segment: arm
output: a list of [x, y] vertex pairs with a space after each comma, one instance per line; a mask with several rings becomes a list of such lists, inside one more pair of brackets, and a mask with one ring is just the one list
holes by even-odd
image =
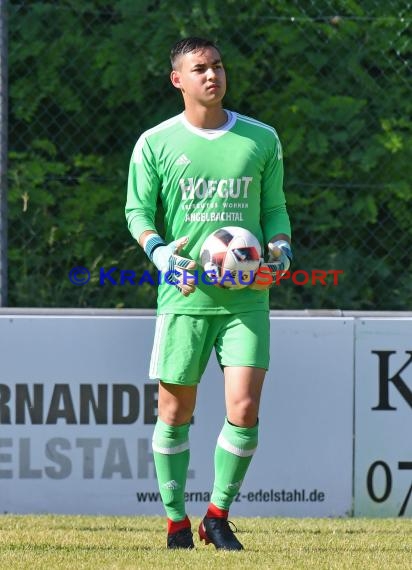
[[267, 163], [262, 179], [261, 206], [261, 222], [264, 238], [267, 244], [268, 255], [267, 262], [261, 265], [261, 269], [264, 273], [258, 272], [255, 281], [250, 288], [261, 290], [270, 287], [278, 271], [285, 271], [289, 269], [292, 256], [290, 245], [291, 241], [291, 231], [290, 222], [286, 206], [286, 201], [283, 189], [283, 161], [281, 144], [276, 134], [275, 140], [276, 144]]
[[290, 222], [286, 206], [286, 200], [283, 188], [284, 171], [283, 164], [283, 157], [281, 144], [276, 134], [274, 138], [274, 146], [266, 164], [264, 172], [262, 176], [261, 201], [261, 222], [264, 238], [267, 243], [281, 239], [290, 242], [291, 230]]
[[127, 198], [125, 212], [128, 228], [135, 239], [143, 246], [141, 242], [141, 238], [145, 232], [156, 233], [156, 228], [154, 223], [156, 211], [158, 195], [160, 190], [160, 182], [156, 167], [155, 159], [147, 142], [143, 134], [136, 144], [130, 161], [127, 190]]
[[137, 240], [140, 246], [144, 249], [147, 238], [151, 235], [156, 235], [156, 232], [152, 230], [146, 230], [141, 233]]
[[160, 189], [160, 180], [157, 172], [155, 159], [149, 145], [143, 135], [135, 146], [130, 163], [129, 171], [126, 206], [125, 211], [128, 227], [131, 233], [160, 272], [168, 284], [173, 285], [185, 296], [195, 292], [194, 280], [188, 278], [188, 270], [194, 269], [197, 264], [193, 261], [176, 255], [189, 240], [185, 237], [181, 238], [168, 244], [157, 233], [154, 221], [158, 196]]

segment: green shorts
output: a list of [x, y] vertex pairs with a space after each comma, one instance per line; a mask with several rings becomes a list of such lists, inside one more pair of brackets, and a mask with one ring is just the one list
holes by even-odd
[[240, 366], [257, 367], [267, 369], [269, 364], [269, 313], [265, 311], [257, 311], [244, 313], [202, 316], [198, 315], [162, 314], [157, 317], [154, 341], [150, 365], [149, 375], [151, 379], [157, 379], [169, 383], [185, 385], [196, 385], [200, 380], [214, 347], [220, 367], [231, 366]]

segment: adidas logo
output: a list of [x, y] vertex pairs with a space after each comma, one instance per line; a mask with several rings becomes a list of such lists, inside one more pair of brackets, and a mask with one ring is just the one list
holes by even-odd
[[183, 154], [175, 161], [175, 165], [189, 165], [191, 162], [189, 158], [184, 154]]
[[176, 490], [181, 487], [180, 486], [175, 480], [171, 480], [163, 484], [163, 488], [170, 490]]

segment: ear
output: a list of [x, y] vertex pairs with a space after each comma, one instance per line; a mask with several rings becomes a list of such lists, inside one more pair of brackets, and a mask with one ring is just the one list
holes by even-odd
[[181, 89], [182, 86], [181, 85], [180, 75], [179, 71], [175, 70], [172, 70], [170, 76], [171, 81], [173, 86], [178, 89]]

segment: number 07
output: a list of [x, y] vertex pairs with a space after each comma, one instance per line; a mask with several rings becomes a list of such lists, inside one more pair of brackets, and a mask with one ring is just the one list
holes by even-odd
[[[391, 494], [393, 483], [391, 469], [387, 463], [379, 460], [374, 462], [370, 467], [367, 474], [367, 488], [370, 498], [377, 503], [382, 503], [386, 501]], [[386, 483], [383, 494], [379, 496], [375, 493], [374, 480], [375, 472], [377, 468], [383, 469]], [[400, 509], [398, 516], [400, 517], [404, 516], [410, 498], [412, 493], [412, 483], [411, 483]], [[406, 461], [400, 461], [398, 464], [398, 470], [403, 471], [408, 470], [412, 470], [412, 462]]]

